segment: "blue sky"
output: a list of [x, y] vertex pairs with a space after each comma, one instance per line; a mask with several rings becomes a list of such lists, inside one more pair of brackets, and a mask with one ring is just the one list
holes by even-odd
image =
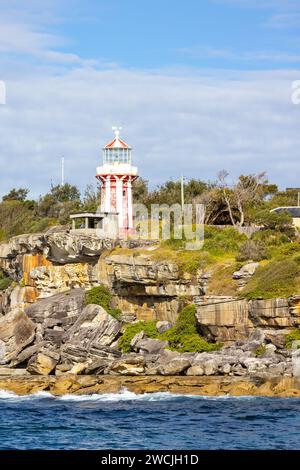
[[133, 145], [141, 175], [150, 180], [152, 186], [170, 177], [187, 176], [213, 180], [220, 169], [227, 168], [234, 178], [239, 174], [266, 170], [270, 178], [283, 187], [300, 184], [298, 180], [300, 139], [299, 134], [299, 120], [300, 106], [293, 105], [290, 98], [292, 82], [300, 79], [300, 0], [172, 0], [149, 1], [125, 0], [44, 0], [42, 11], [40, 0], [0, 0], [0, 79], [6, 82], [8, 103], [0, 106], [0, 156], [2, 167], [0, 194], [5, 193], [10, 187], [24, 185], [32, 188], [32, 197], [45, 192], [51, 183], [59, 182], [59, 162], [61, 154], [65, 156], [67, 179], [81, 188], [94, 180], [95, 166], [99, 164], [101, 147], [111, 137], [111, 125], [124, 126], [123, 136]]
[[299, 42], [300, 14], [299, 2], [272, 1], [268, 2], [195, 0], [180, 1], [162, 0], [140, 1], [136, 0], [94, 1], [88, 0], [83, 7], [77, 6], [73, 12], [69, 21], [58, 28], [58, 32], [72, 38], [73, 46], [69, 48], [88, 60], [97, 57], [129, 67], [155, 68], [181, 66], [230, 68], [235, 67], [245, 69], [267, 69], [271, 63], [276, 67], [284, 67], [292, 62], [299, 63], [300, 59]]

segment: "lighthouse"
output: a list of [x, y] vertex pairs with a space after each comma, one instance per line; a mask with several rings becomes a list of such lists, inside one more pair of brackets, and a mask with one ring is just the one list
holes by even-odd
[[115, 135], [114, 139], [106, 145], [104, 147], [102, 152], [103, 156], [103, 162], [102, 166], [98, 167], [96, 177], [102, 183], [101, 190], [101, 211], [104, 213], [118, 213], [119, 236], [122, 237], [132, 235], [134, 231], [133, 226], [132, 184], [138, 178], [137, 171], [137, 167], [133, 166], [131, 162], [132, 156], [132, 148], [120, 138], [120, 128], [113, 127]]

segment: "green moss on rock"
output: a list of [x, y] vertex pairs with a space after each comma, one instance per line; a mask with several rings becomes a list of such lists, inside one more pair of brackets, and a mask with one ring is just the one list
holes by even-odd
[[85, 301], [86, 305], [90, 304], [94, 304], [102, 306], [110, 315], [119, 320], [121, 314], [121, 310], [116, 308], [111, 308], [112, 295], [107, 287], [103, 285], [98, 286], [93, 288], [87, 291], [85, 295]]

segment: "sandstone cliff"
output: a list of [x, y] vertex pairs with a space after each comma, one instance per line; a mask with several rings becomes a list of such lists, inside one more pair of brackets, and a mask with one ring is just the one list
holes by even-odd
[[[238, 271], [234, 272], [232, 278], [236, 285], [236, 294], [231, 296], [208, 295], [211, 273], [200, 270], [195, 274], [183, 273], [176, 262], [152, 257], [153, 243], [134, 241], [121, 242], [77, 235], [62, 231], [15, 237], [5, 244], [0, 244], [0, 268], [15, 281], [1, 296], [0, 337], [0, 375], [13, 375], [17, 370], [32, 375], [94, 374], [116, 376], [208, 376], [244, 377], [261, 381], [271, 380], [275, 377], [290, 378], [300, 375], [298, 351], [287, 349], [285, 338], [290, 332], [299, 327], [300, 297], [280, 298], [265, 300], [247, 300], [240, 297], [239, 292], [255, 272], [259, 263], [247, 263]], [[125, 354], [120, 351], [119, 342], [126, 324], [139, 320], [157, 322], [157, 332], [166, 331], [176, 322], [179, 312], [186, 303], [194, 303], [197, 308], [195, 320], [199, 334], [211, 342], [222, 342], [223, 348], [219, 351], [196, 353], [181, 353], [169, 350], [168, 342], [157, 338], [149, 338], [141, 331], [131, 343], [131, 351]], [[112, 306], [121, 309], [121, 318], [114, 318], [100, 306], [85, 304], [85, 291], [100, 284], [107, 286], [112, 294]]]

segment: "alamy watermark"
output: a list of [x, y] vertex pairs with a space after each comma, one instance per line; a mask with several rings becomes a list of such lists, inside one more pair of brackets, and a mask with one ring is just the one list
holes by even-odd
[[300, 105], [300, 80], [297, 80], [292, 83], [292, 92], [291, 99], [292, 103], [296, 105]]
[[134, 231], [139, 234], [140, 238], [151, 240], [167, 240], [171, 239], [178, 240], [184, 240], [185, 244], [185, 249], [190, 250], [198, 250], [202, 248], [204, 241], [204, 229], [205, 207], [203, 204], [184, 204], [183, 207], [179, 204], [152, 204], [150, 210], [143, 204], [133, 204], [134, 226]]
[[[104, 221], [96, 230], [99, 238], [117, 238], [118, 234], [124, 239], [129, 238], [137, 238], [145, 240], [161, 241], [172, 240], [182, 240], [185, 250], [198, 250], [202, 248], [204, 243], [204, 234], [205, 206], [202, 204], [185, 204], [182, 206], [179, 204], [152, 204], [150, 208], [143, 204], [133, 204], [132, 209], [133, 226], [129, 229], [119, 229], [117, 220], [119, 215], [117, 213], [114, 218], [107, 218], [107, 222]], [[96, 212], [101, 213], [101, 208]]]

